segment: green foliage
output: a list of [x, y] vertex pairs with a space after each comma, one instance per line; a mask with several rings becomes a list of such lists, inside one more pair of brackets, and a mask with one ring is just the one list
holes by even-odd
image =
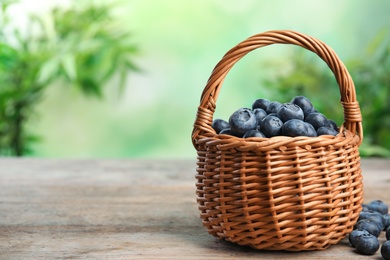
[[[346, 65], [354, 81], [357, 95], [357, 99], [360, 105], [363, 117], [364, 140], [360, 150], [362, 156], [379, 156], [390, 157], [390, 136], [389, 134], [390, 124], [390, 33], [387, 29], [379, 32], [367, 47], [367, 52], [364, 56], [345, 62]], [[306, 51], [297, 51], [288, 60], [281, 63], [272, 65], [278, 65], [280, 72], [266, 81], [266, 84], [272, 87], [276, 92], [287, 100], [296, 95], [304, 95], [312, 99], [316, 108], [330, 118], [335, 118], [339, 126], [343, 121], [341, 107], [339, 103], [340, 96], [334, 76], [326, 65], [318, 62], [319, 58], [314, 56]]]
[[[124, 86], [126, 77], [129, 71], [137, 69], [131, 59], [138, 52], [133, 43], [130, 33], [120, 24], [115, 23], [109, 11], [111, 6], [99, 6], [75, 4], [69, 9], [55, 8], [44, 17], [30, 16], [28, 32], [24, 35], [16, 28], [10, 36], [1, 31], [0, 39], [0, 155], [22, 155], [28, 152], [28, 144], [40, 139], [24, 131], [27, 120], [34, 114], [34, 107], [42, 98], [44, 91], [50, 86], [58, 85], [60, 83], [78, 88], [83, 94], [99, 98], [103, 96], [103, 88], [108, 81], [115, 76], [120, 78], [120, 90]], [[2, 28], [6, 28], [11, 19], [7, 16], [7, 8], [12, 1], [1, 3], [1, 22]]]
[[367, 143], [372, 145], [368, 151], [362, 151], [363, 154], [372, 155], [377, 155], [390, 156], [390, 136], [389, 134], [390, 124], [390, 39], [390, 30], [381, 30], [371, 42], [367, 49], [366, 56], [358, 60], [354, 60], [350, 62], [351, 74], [355, 82], [357, 93], [357, 97], [361, 107], [363, 118], [363, 125], [365, 133], [365, 138]]

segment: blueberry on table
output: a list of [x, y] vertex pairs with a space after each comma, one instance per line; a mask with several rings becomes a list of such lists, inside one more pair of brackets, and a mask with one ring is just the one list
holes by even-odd
[[310, 100], [307, 98], [303, 96], [295, 96], [291, 101], [291, 103], [298, 105], [302, 110], [304, 114], [304, 116], [306, 116], [313, 112], [314, 112], [314, 108]]
[[386, 240], [390, 240], [390, 227], [388, 227], [385, 232]]
[[252, 109], [254, 110], [254, 109], [258, 108], [262, 109], [266, 111], [270, 102], [270, 101], [266, 99], [261, 98], [256, 100], [255, 100], [252, 105]]
[[282, 126], [283, 126], [283, 122], [277, 117], [275, 116], [269, 115], [263, 119], [260, 124], [260, 128], [263, 133], [264, 133], [266, 137], [271, 137], [280, 135]]
[[376, 211], [370, 210], [364, 210], [366, 211], [361, 211], [359, 215], [358, 221], [365, 219], [368, 219], [378, 224], [381, 227], [382, 231], [385, 226], [385, 220], [382, 214]]
[[257, 130], [250, 130], [244, 134], [243, 138], [256, 137], [260, 137], [264, 138], [266, 137], [261, 131]]
[[366, 203], [365, 205], [363, 202], [362, 207], [362, 211], [368, 211], [369, 209]]
[[292, 119], [297, 119], [302, 120], [304, 119], [304, 115], [303, 111], [298, 105], [291, 103], [284, 103], [278, 108], [277, 112], [277, 116], [284, 122], [285, 122]]
[[324, 126], [317, 128], [317, 134], [318, 136], [323, 135], [330, 135], [335, 136], [339, 134], [340, 133], [332, 128]]
[[364, 235], [370, 235], [370, 233], [368, 231], [364, 230], [354, 229], [348, 236], [349, 241], [352, 246], [355, 247], [355, 245], [357, 237]]
[[370, 210], [376, 211], [382, 214], [388, 214], [389, 209], [388, 208], [387, 204], [380, 200], [375, 200], [367, 204], [367, 205]]
[[229, 123], [226, 121], [222, 119], [214, 119], [212, 123], [212, 127], [216, 132], [218, 134], [224, 129], [229, 128]]
[[282, 135], [287, 136], [295, 137], [298, 136], [307, 136], [308, 134], [308, 132], [306, 124], [302, 120], [296, 119], [291, 119], [284, 123], [281, 130]]
[[377, 238], [371, 234], [363, 234], [361, 235], [356, 237], [356, 239], [354, 243], [356, 250], [361, 254], [367, 255], [371, 255], [375, 254], [378, 250], [380, 246], [379, 242]]
[[251, 109], [245, 108], [240, 108], [231, 115], [229, 119], [229, 125], [232, 133], [238, 137], [242, 137], [247, 131], [256, 129], [257, 125], [257, 121], [256, 117], [252, 111]]
[[381, 256], [386, 260], [390, 260], [390, 241], [387, 241], [383, 243], [381, 247]]
[[282, 107], [282, 103], [281, 103], [277, 101], [271, 101], [268, 106], [266, 110], [266, 111], [268, 114], [273, 113], [277, 113], [277, 109], [278, 110], [281, 105]]
[[383, 217], [384, 226], [383, 230], [384, 230], [386, 231], [390, 225], [390, 214], [384, 214], [382, 215]]
[[379, 236], [382, 230], [382, 226], [380, 226], [380, 224], [372, 220], [368, 219], [364, 219], [360, 220], [355, 224], [354, 229], [366, 230], [367, 231], [371, 234], [376, 237], [380, 237]]
[[256, 117], [257, 121], [257, 124], [260, 124], [261, 120], [265, 118], [267, 116], [267, 112], [263, 109], [259, 108], [255, 108], [254, 110], [253, 108], [253, 112]]

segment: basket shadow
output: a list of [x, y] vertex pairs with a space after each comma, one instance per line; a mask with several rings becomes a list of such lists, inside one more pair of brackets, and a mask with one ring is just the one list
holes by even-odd
[[[221, 240], [207, 233], [206, 228], [202, 226], [201, 219], [195, 214], [188, 214], [188, 210], [187, 213], [178, 218], [177, 215], [166, 218], [166, 216], [161, 219], [161, 224], [165, 227], [161, 231], [170, 237], [173, 237], [181, 243], [177, 246], [183, 246], [189, 249], [189, 252], [196, 252], [196, 254], [201, 254], [205, 256], [215, 256], [227, 258], [228, 257], [249, 258], [260, 257], [264, 259], [339, 259], [343, 258], [348, 259], [356, 259], [357, 255], [349, 244], [348, 239], [341, 240], [337, 245], [333, 245], [325, 250], [307, 251], [296, 252], [286, 251], [258, 250], [248, 246], [242, 246], [225, 240]], [[191, 209], [189, 212], [196, 212]]]

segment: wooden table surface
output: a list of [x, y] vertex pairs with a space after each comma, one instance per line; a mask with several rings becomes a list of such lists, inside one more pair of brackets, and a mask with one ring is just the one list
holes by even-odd
[[[201, 224], [196, 202], [195, 187], [195, 161], [187, 160], [65, 160], [39, 159], [12, 159], [1, 158], [0, 163], [0, 259], [253, 259], [380, 259], [380, 251], [373, 257], [358, 255], [345, 239], [324, 251], [300, 252], [296, 253], [265, 251], [260, 251], [219, 240], [208, 234], [206, 230]], [[362, 166], [365, 188], [365, 201], [381, 199], [390, 204], [390, 160], [378, 159], [362, 159]], [[384, 240], [383, 234], [379, 237], [381, 244]]]

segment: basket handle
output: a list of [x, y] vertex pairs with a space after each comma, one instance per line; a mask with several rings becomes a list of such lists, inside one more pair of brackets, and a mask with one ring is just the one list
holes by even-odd
[[333, 73], [340, 88], [341, 102], [344, 112], [344, 127], [353, 133], [359, 135], [361, 144], [363, 138], [362, 117], [359, 105], [356, 99], [356, 94], [354, 84], [350, 75], [344, 65], [333, 50], [323, 42], [310, 36], [298, 32], [287, 30], [274, 30], [254, 35], [243, 41], [228, 51], [214, 68], [202, 93], [192, 134], [192, 140], [195, 147], [195, 141], [199, 138], [216, 135], [211, 125], [212, 125], [213, 116], [216, 106], [216, 101], [226, 75], [237, 61], [248, 53], [258, 48], [273, 44], [293, 44], [304, 48], [315, 53], [326, 63]]

